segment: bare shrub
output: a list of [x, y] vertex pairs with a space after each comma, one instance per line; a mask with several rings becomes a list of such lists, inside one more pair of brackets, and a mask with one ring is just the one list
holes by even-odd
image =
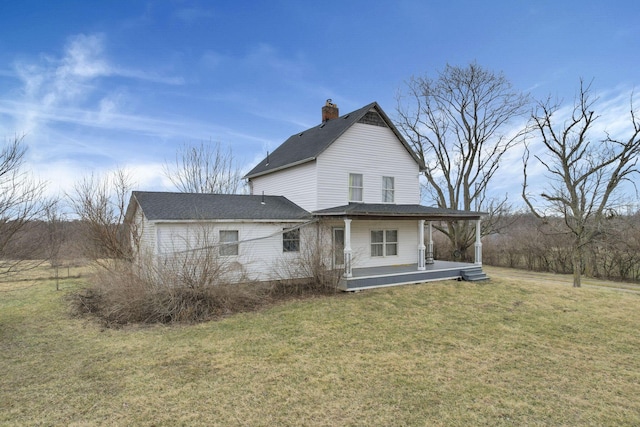
[[336, 293], [344, 271], [343, 268], [334, 268], [333, 263], [334, 249], [331, 244], [331, 228], [319, 222], [311, 226], [307, 226], [300, 229], [300, 245], [299, 250], [294, 256], [283, 256], [275, 266], [273, 274], [275, 278], [271, 292], [274, 297], [282, 297], [288, 295], [300, 295], [329, 294]]
[[149, 323], [200, 322], [235, 313], [254, 310], [268, 302], [268, 290], [266, 286], [248, 282], [243, 283], [215, 282], [215, 277], [208, 278], [207, 283], [200, 282], [182, 281], [180, 279], [188, 276], [173, 273], [163, 274], [156, 271], [152, 274], [145, 274], [130, 264], [121, 263], [115, 268], [99, 270], [92, 279], [92, 285], [72, 296], [72, 307], [77, 314], [88, 313], [94, 314], [108, 326], [116, 326], [134, 323]]
[[109, 326], [117, 326], [132, 323], [151, 323], [200, 322], [236, 313], [256, 310], [274, 303], [292, 298], [336, 293], [343, 270], [331, 268], [332, 249], [323, 243], [321, 228], [307, 227], [301, 231], [301, 242], [306, 242], [294, 256], [281, 259], [272, 282], [257, 282], [249, 279], [241, 265], [220, 254], [222, 244], [211, 239], [213, 233], [205, 226], [195, 228], [181, 241], [176, 238], [172, 248], [163, 248], [163, 255], [158, 257], [140, 253], [136, 263], [113, 259], [107, 267], [99, 270], [92, 279], [92, 284], [72, 297], [72, 305], [75, 313], [92, 313]]

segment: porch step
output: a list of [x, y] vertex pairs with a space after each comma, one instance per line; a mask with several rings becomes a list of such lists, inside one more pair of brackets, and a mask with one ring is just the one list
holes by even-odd
[[461, 275], [463, 280], [468, 281], [477, 281], [488, 280], [489, 278], [483, 271], [481, 267], [476, 267], [469, 269], [461, 270]]

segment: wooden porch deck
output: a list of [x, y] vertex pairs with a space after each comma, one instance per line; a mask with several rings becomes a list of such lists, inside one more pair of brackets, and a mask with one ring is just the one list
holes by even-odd
[[482, 273], [481, 266], [471, 263], [467, 263], [444, 261], [434, 261], [434, 264], [427, 264], [425, 270], [421, 271], [417, 269], [417, 264], [362, 268], [353, 268], [352, 273], [352, 277], [342, 279], [340, 285], [340, 289], [347, 291], [353, 291], [383, 287], [395, 286], [441, 280], [454, 279], [460, 279], [469, 274], [475, 274]]

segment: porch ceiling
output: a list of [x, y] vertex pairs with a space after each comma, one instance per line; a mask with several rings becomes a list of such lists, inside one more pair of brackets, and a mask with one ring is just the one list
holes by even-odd
[[342, 217], [372, 219], [413, 219], [436, 220], [479, 220], [486, 213], [480, 212], [466, 211], [431, 207], [415, 204], [381, 204], [359, 203], [350, 203], [346, 205], [334, 207], [313, 212], [316, 217]]

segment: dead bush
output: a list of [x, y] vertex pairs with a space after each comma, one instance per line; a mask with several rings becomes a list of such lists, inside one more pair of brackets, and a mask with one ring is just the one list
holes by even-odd
[[162, 258], [141, 256], [139, 262], [102, 262], [103, 269], [94, 275], [88, 288], [75, 294], [72, 299], [74, 311], [78, 313], [91, 313], [101, 319], [106, 325], [115, 326], [133, 323], [150, 323], [199, 322], [241, 312], [252, 311], [283, 300], [308, 296], [333, 294], [337, 292], [343, 269], [330, 269], [332, 253], [330, 249], [317, 245], [301, 248], [300, 252], [285, 258], [277, 266], [273, 281], [267, 283], [248, 280], [242, 266], [236, 262], [225, 261], [225, 257], [218, 256], [216, 245], [204, 245], [202, 240], [197, 242], [200, 249], [174, 252]]
[[100, 271], [93, 276], [91, 285], [72, 296], [72, 307], [76, 313], [90, 313], [98, 317], [108, 326], [115, 326], [133, 323], [149, 323], [200, 322], [235, 313], [254, 310], [269, 301], [269, 290], [266, 286], [253, 283], [220, 283], [197, 286], [187, 283], [174, 282], [169, 286], [166, 276], [154, 276], [147, 274], [141, 274], [132, 266], [121, 265], [117, 268]]
[[313, 295], [326, 295], [336, 293], [344, 271], [342, 268], [334, 268], [331, 261], [335, 251], [328, 242], [331, 229], [318, 224], [318, 229], [309, 227], [301, 230], [301, 240], [302, 244], [297, 253], [284, 255], [274, 267], [273, 275], [275, 279], [271, 291], [274, 297]]

